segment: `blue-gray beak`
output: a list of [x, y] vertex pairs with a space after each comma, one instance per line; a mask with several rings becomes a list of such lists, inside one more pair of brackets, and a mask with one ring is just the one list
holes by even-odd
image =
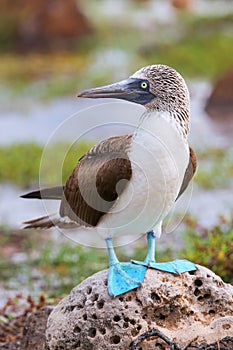
[[134, 78], [131, 78], [112, 84], [96, 88], [89, 89], [82, 92], [77, 95], [77, 97], [88, 98], [113, 98], [125, 100], [136, 103], [144, 105], [150, 102], [155, 97], [149, 90], [149, 82], [146, 88], [142, 88], [142, 82], [146, 83], [145, 80], [138, 79]]

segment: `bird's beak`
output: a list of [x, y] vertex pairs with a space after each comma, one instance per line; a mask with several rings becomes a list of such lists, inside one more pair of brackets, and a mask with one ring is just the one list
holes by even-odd
[[113, 98], [125, 100], [136, 103], [144, 105], [151, 101], [155, 97], [149, 91], [145, 91], [140, 88], [141, 79], [130, 78], [125, 80], [112, 84], [96, 88], [89, 89], [82, 92], [77, 95], [77, 97], [88, 98]]

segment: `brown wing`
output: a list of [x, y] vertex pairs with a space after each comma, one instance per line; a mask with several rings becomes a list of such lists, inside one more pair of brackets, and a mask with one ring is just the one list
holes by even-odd
[[110, 138], [101, 142], [95, 146], [79, 160], [79, 163], [66, 183], [60, 209], [60, 213], [61, 217], [67, 216], [72, 220], [86, 226], [96, 226], [101, 216], [108, 212], [118, 197], [123, 191], [127, 182], [122, 180], [130, 180], [132, 173], [131, 164], [128, 158], [127, 153], [131, 141], [132, 135], [125, 135]]
[[193, 149], [191, 147], [189, 148], [190, 154], [189, 163], [185, 173], [183, 181], [181, 186], [180, 191], [177, 197], [177, 199], [179, 198], [186, 189], [189, 183], [193, 177], [196, 171], [197, 165], [197, 160], [196, 155]]

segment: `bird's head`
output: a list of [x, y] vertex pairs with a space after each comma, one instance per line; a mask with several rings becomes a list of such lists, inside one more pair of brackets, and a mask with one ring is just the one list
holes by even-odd
[[78, 94], [78, 97], [89, 98], [115, 98], [125, 100], [143, 105], [149, 110], [153, 110], [182, 113], [189, 115], [189, 93], [185, 82], [181, 75], [175, 70], [165, 65], [151, 65], [142, 68], [127, 79], [116, 83], [96, 88], [86, 90]]

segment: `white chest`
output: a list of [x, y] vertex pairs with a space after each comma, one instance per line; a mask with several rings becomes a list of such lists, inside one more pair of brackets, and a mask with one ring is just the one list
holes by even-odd
[[105, 232], [108, 231], [108, 235], [112, 235], [120, 233], [143, 233], [154, 228], [167, 214], [174, 203], [180, 189], [189, 159], [189, 153], [188, 146], [184, 139], [178, 133], [174, 126], [159, 114], [150, 116], [147, 120], [145, 120], [135, 134], [128, 156], [131, 162], [132, 172], [132, 176], [126, 188], [112, 209], [103, 219], [100, 226], [104, 228]]

